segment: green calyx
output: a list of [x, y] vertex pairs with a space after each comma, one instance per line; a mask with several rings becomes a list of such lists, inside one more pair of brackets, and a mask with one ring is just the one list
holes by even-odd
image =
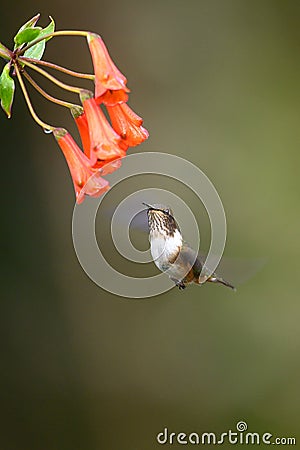
[[92, 40], [100, 38], [100, 36], [99, 35], [95, 33], [89, 32], [87, 35], [87, 41], [89, 44]]
[[82, 103], [87, 100], [93, 97], [94, 95], [91, 91], [83, 89], [82, 89], [80, 93], [80, 99]]
[[81, 116], [84, 112], [83, 108], [80, 106], [74, 106], [70, 108], [71, 113], [74, 119], [76, 119]]
[[66, 129], [62, 128], [56, 128], [53, 130], [53, 134], [56, 140], [58, 141], [66, 135], [68, 134], [68, 131]]

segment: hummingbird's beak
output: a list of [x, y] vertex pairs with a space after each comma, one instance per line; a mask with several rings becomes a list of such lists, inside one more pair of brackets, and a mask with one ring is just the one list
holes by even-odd
[[149, 209], [154, 209], [153, 206], [150, 205], [144, 202], [141, 203], [144, 205]]

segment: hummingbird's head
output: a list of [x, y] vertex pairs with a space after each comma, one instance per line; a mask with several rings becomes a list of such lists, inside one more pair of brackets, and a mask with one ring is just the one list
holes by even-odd
[[152, 205], [147, 204], [143, 203], [147, 208], [148, 221], [150, 234], [156, 232], [168, 236], [173, 237], [176, 231], [180, 233], [180, 229], [174, 217], [171, 209], [163, 205], [156, 204]]

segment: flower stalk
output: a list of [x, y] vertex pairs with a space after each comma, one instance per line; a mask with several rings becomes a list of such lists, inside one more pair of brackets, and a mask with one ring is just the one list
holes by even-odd
[[46, 71], [27, 61], [23, 60], [24, 64], [33, 70], [34, 70], [42, 75], [51, 81], [58, 86], [65, 90], [79, 94], [80, 94], [81, 91], [83, 89], [75, 86], [72, 86], [62, 82], [50, 74]]
[[35, 112], [31, 102], [26, 88], [19, 70], [18, 66], [15, 66], [15, 71], [21, 88], [26, 102], [29, 110], [33, 118], [36, 122], [39, 125], [45, 130], [53, 131], [56, 128], [44, 122], [39, 118]]
[[18, 52], [18, 56], [24, 55], [24, 53], [32, 47], [41, 42], [42, 41], [51, 39], [52, 37], [59, 36], [76, 36], [87, 37], [89, 33], [88, 31], [72, 30], [63, 30], [59, 31], [56, 31], [45, 35], [36, 39], [29, 43]]
[[56, 70], [71, 76], [79, 78], [86, 79], [93, 81], [94, 81], [95, 77], [95, 75], [78, 72], [68, 69], [64, 67], [47, 61], [39, 60], [32, 58], [28, 58], [23, 56], [19, 56], [19, 61], [23, 62], [27, 62], [35, 64], [44, 66], [48, 68]]
[[4, 59], [9, 60], [11, 58], [12, 54], [12, 52], [8, 49], [1, 43], [0, 44], [0, 57], [2, 57]]
[[70, 109], [77, 106], [71, 103], [58, 99], [54, 97], [49, 94], [38, 85], [29, 74], [25, 71], [22, 72], [24, 76], [28, 81], [43, 97], [52, 102], [58, 105], [69, 108]]

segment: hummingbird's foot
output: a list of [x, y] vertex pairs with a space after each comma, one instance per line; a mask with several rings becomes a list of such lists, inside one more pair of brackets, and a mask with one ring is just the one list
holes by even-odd
[[179, 290], [183, 290], [187, 287], [186, 286], [183, 282], [173, 278], [171, 278], [172, 282], [173, 280], [175, 284], [179, 289]]

